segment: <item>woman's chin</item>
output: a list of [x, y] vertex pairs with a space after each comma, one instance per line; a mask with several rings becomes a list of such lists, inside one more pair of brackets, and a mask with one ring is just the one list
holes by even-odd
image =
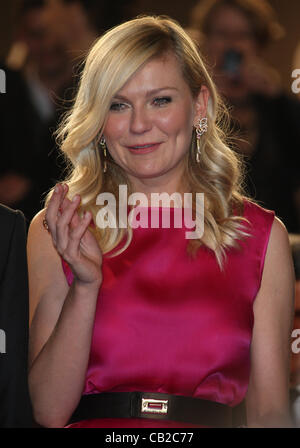
[[142, 182], [145, 181], [151, 181], [152, 178], [154, 182], [164, 175], [167, 172], [165, 171], [154, 171], [148, 170], [150, 171], [145, 171], [136, 173], [134, 174], [134, 178]]
[[129, 175], [134, 177], [138, 179], [149, 179], [153, 178], [154, 179], [159, 177], [165, 174], [168, 170], [161, 167], [150, 166], [145, 164], [128, 171]]

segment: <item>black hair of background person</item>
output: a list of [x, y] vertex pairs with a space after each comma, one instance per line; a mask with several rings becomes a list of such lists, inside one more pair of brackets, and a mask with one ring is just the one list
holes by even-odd
[[[62, 2], [66, 4], [79, 3], [86, 13], [89, 21], [99, 35], [114, 26], [117, 25], [131, 17], [131, 6], [135, 4], [137, 0], [101, 0], [103, 1], [95, 0], [62, 0]], [[16, 20], [19, 21], [26, 13], [34, 8], [44, 7], [48, 0], [23, 0], [17, 13]]]
[[26, 84], [20, 72], [7, 69], [4, 65], [0, 65], [6, 75], [6, 93], [0, 95], [0, 138], [1, 150], [0, 177], [12, 173], [23, 176], [31, 181], [31, 185], [29, 191], [21, 200], [13, 204], [9, 204], [12, 208], [21, 210], [24, 214], [28, 225], [32, 218], [43, 207], [43, 195], [60, 179], [65, 168], [63, 160], [59, 158], [53, 133], [59, 119], [59, 111], [51, 122], [47, 124], [43, 123], [31, 100]]
[[26, 251], [26, 226], [22, 212], [13, 210], [0, 204], [0, 324], [0, 329], [6, 333], [6, 353], [0, 353], [0, 427], [4, 428], [25, 427], [33, 427], [33, 419], [28, 390], [28, 338], [29, 331], [28, 327], [29, 317], [28, 282]]
[[80, 3], [86, 12], [90, 22], [98, 33], [101, 34], [112, 27], [119, 24], [124, 21], [129, 19], [131, 16], [131, 7], [135, 2], [135, 0], [113, 0], [115, 1], [105, 0], [100, 1], [98, 0], [63, 0], [63, 3], [67, 4], [74, 3]]

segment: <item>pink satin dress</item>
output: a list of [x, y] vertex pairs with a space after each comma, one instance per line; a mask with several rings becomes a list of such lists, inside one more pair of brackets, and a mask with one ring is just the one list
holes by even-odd
[[[247, 391], [250, 371], [250, 348], [254, 321], [253, 304], [260, 287], [266, 251], [274, 216], [274, 212], [245, 200], [244, 216], [251, 222], [245, 226], [252, 236], [240, 242], [241, 251], [236, 249], [228, 251], [225, 269], [221, 272], [213, 252], [204, 247], [200, 248], [195, 259], [189, 258], [186, 249], [189, 240], [185, 238], [186, 228], [138, 228], [133, 230], [133, 239], [126, 251], [114, 258], [103, 257], [103, 283], [99, 292], [84, 394], [107, 392], [135, 391], [158, 392], [196, 397], [235, 406], [243, 400]], [[108, 418], [82, 421], [67, 427], [102, 427], [107, 428], [138, 427], [191, 427], [202, 426], [175, 422], [146, 419], [115, 419]], [[63, 267], [68, 283], [72, 284], [73, 276], [68, 265], [62, 260]], [[183, 213], [177, 209], [171, 209], [171, 225], [173, 213]]]

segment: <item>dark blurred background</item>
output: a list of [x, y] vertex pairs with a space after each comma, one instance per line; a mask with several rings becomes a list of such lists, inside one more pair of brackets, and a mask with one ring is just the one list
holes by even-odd
[[[269, 48], [266, 54], [268, 61], [277, 68], [281, 75], [285, 88], [289, 89], [291, 84], [292, 59], [297, 45], [300, 41], [299, 19], [300, 15], [300, 4], [299, 0], [269, 0], [269, 2], [274, 8], [281, 23], [286, 30], [286, 34], [282, 40]], [[177, 0], [98, 0], [98, 4], [106, 10], [106, 17], [108, 27], [135, 16], [139, 14], [149, 13], [170, 15], [179, 21], [183, 26], [187, 26], [189, 22], [190, 9], [197, 3], [197, 0], [187, 0], [183, 1]], [[13, 36], [13, 30], [15, 15], [22, 0], [11, 0], [7, 2], [1, 2], [0, 27], [0, 59], [7, 55]]]

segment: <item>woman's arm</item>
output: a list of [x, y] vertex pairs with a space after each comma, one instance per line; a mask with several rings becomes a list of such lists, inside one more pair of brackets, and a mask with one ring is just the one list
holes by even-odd
[[[43, 426], [52, 427], [64, 426], [77, 405], [82, 393], [89, 356], [93, 325], [98, 293], [101, 284], [100, 280], [100, 259], [87, 260], [86, 254], [98, 252], [95, 245], [89, 253], [89, 247], [93, 241], [91, 234], [80, 237], [86, 225], [77, 215], [76, 208], [79, 203], [68, 201], [58, 221], [54, 222], [58, 207], [62, 202], [62, 190], [48, 206], [47, 217], [51, 233], [46, 231], [42, 224], [45, 214], [45, 210], [37, 215], [31, 223], [28, 236], [28, 263], [31, 319], [34, 314], [30, 330], [29, 355], [29, 388], [36, 421]], [[69, 288], [62, 269], [60, 252], [73, 268], [74, 282]], [[94, 276], [89, 277], [94, 268]], [[84, 276], [85, 269], [88, 274]]]
[[295, 280], [293, 262], [286, 228], [279, 219], [275, 217], [272, 227], [266, 254], [260, 289], [254, 303], [254, 324], [251, 351], [251, 372], [246, 401], [247, 405], [247, 421], [249, 427], [291, 427], [292, 423], [289, 414], [289, 376], [291, 345], [291, 334], [293, 326], [294, 302], [294, 290]]

